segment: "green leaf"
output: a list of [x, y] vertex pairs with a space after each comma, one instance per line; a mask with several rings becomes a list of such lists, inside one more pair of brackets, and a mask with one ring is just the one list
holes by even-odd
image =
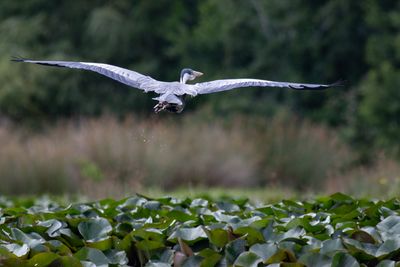
[[136, 246], [140, 249], [147, 251], [148, 250], [152, 250], [161, 248], [165, 247], [164, 234], [163, 236], [162, 232], [156, 229], [152, 228], [146, 229], [142, 228], [137, 230], [132, 231], [131, 235], [135, 241]]
[[351, 219], [356, 217], [359, 215], [359, 211], [356, 208], [358, 207], [354, 204], [356, 203], [345, 204], [341, 203], [342, 204], [337, 204], [332, 207], [329, 211], [330, 212], [333, 214], [337, 215], [341, 215], [345, 218]]
[[164, 249], [158, 257], [159, 261], [171, 264], [173, 264], [174, 256], [175, 251], [171, 249]]
[[245, 219], [240, 219], [237, 223], [233, 222], [232, 221], [231, 226], [235, 231], [237, 228], [250, 227], [250, 225], [255, 224], [260, 221], [263, 220], [258, 216], [252, 216], [252, 217]]
[[333, 201], [353, 203], [354, 201], [354, 199], [349, 196], [339, 192], [338, 193], [332, 194], [330, 197], [330, 199], [335, 200]]
[[169, 264], [161, 262], [150, 261], [144, 266], [147, 267], [171, 267], [171, 264]]
[[278, 247], [275, 244], [271, 243], [265, 243], [263, 244], [256, 244], [250, 247], [249, 251], [254, 253], [258, 255], [263, 261], [265, 261], [270, 258], [278, 251]]
[[98, 249], [102, 251], [110, 249], [112, 246], [113, 245], [112, 240], [111, 238], [107, 238], [99, 241], [93, 242], [86, 242], [86, 246], [89, 247]]
[[338, 252], [339, 251], [345, 251], [345, 249], [342, 243], [342, 240], [338, 238], [334, 238], [336, 239], [327, 240], [323, 241], [321, 250], [320, 252], [328, 256], [332, 256]]
[[126, 254], [125, 251], [120, 251], [113, 249], [105, 251], [104, 252], [104, 253], [108, 259], [109, 263], [112, 264], [120, 265], [124, 265], [128, 264], [128, 259]]
[[[325, 230], [325, 226], [321, 224], [319, 224], [311, 225], [310, 221], [311, 219], [310, 218], [305, 216], [305, 217], [300, 218], [296, 218], [291, 221], [286, 225], [287, 229], [295, 229], [296, 232], [298, 232], [302, 229], [299, 229], [299, 225], [307, 231], [313, 233], [320, 232]], [[294, 237], [299, 237], [297, 236], [291, 236]]]
[[169, 218], [174, 219], [178, 220], [176, 221], [184, 222], [190, 220], [196, 219], [196, 217], [195, 216], [184, 212], [179, 210], [173, 210], [169, 212], [168, 212], [166, 216]]
[[[287, 230], [287, 231], [283, 232], [285, 233], [281, 236], [281, 241], [286, 240], [290, 240], [290, 239], [294, 240], [299, 239], [301, 240], [301, 237], [305, 235], [306, 231], [302, 228], [300, 227], [296, 227], [292, 229]], [[298, 242], [303, 243], [306, 241], [295, 241]], [[310, 232], [312, 232], [311, 230]]]
[[14, 255], [18, 257], [22, 257], [28, 254], [30, 250], [28, 245], [26, 244], [21, 245], [17, 244], [3, 244], [5, 245], [0, 245], [0, 247], [2, 247], [6, 248], [9, 252], [13, 253]]
[[268, 265], [268, 267], [276, 266], [277, 267], [307, 267], [303, 264], [298, 262], [294, 263], [289, 263], [283, 262], [285, 263], [276, 264]]
[[377, 243], [377, 239], [376, 241], [370, 234], [366, 232], [361, 230], [357, 230], [351, 234], [351, 238], [352, 238], [361, 242], [375, 244]]
[[346, 253], [342, 252], [338, 252], [338, 253], [334, 255], [332, 262], [332, 267], [358, 267], [360, 266], [356, 259], [352, 256]]
[[379, 222], [376, 226], [380, 233], [384, 241], [388, 239], [399, 238], [400, 238], [400, 216], [394, 215], [392, 215]]
[[343, 238], [343, 243], [347, 249], [349, 253], [353, 255], [358, 254], [357, 259], [362, 260], [369, 260], [374, 259], [377, 251], [378, 247], [372, 244], [366, 243], [362, 243], [353, 239]]
[[78, 228], [79, 231], [86, 241], [92, 242], [101, 241], [108, 238], [108, 234], [112, 231], [112, 227], [108, 221], [107, 219], [101, 218], [93, 218], [86, 221], [79, 223]]
[[82, 261], [89, 261], [99, 266], [108, 266], [109, 262], [110, 263], [108, 259], [105, 255], [105, 254], [100, 251], [100, 250], [92, 248], [87, 248], [85, 247], [81, 249], [76, 253], [74, 255], [75, 257]]
[[41, 253], [37, 254], [28, 261], [28, 266], [36, 267], [39, 266], [46, 266], [53, 262], [54, 261], [59, 258], [59, 255], [56, 254], [51, 252], [43, 252], [45, 253]]
[[38, 234], [33, 232], [34, 233], [27, 234], [16, 228], [12, 228], [11, 230], [13, 238], [16, 240], [28, 245], [30, 248], [34, 248], [36, 246], [40, 244], [42, 244], [46, 241]]
[[154, 228], [150, 228], [144, 229], [146, 228], [142, 228], [137, 230], [132, 231], [131, 235], [137, 240], [146, 240], [155, 241], [164, 242], [164, 234], [159, 230]]
[[390, 253], [397, 252], [400, 248], [400, 240], [398, 239], [388, 239], [380, 246], [376, 252], [375, 256], [381, 258], [390, 254]]
[[79, 236], [70, 230], [71, 229], [62, 228], [61, 230], [60, 228], [61, 237], [66, 240], [64, 241], [66, 242], [72, 246], [77, 247], [83, 246], [84, 244], [80, 236]]
[[327, 256], [322, 254], [316, 253], [305, 253], [307, 254], [303, 254], [299, 259], [299, 262], [303, 263], [307, 266], [330, 267], [331, 267], [332, 262], [330, 258]]
[[378, 262], [380, 263], [375, 266], [377, 267], [394, 267], [396, 266], [396, 262], [391, 260], [382, 260], [384, 261]]
[[49, 229], [45, 232], [51, 237], [55, 237], [60, 235], [60, 234], [59, 230], [64, 227], [64, 223], [61, 222], [61, 221], [53, 219], [45, 221], [39, 223], [38, 225], [45, 227]]
[[165, 246], [164, 242], [148, 240], [144, 240], [142, 241], [137, 241], [136, 243], [136, 247], [140, 249], [145, 251], [149, 250], [153, 250], [158, 249], [166, 247]]
[[260, 257], [255, 253], [248, 251], [240, 254], [237, 258], [234, 263], [234, 266], [253, 267], [257, 267], [259, 263], [260, 263], [263, 261], [261, 257]]
[[193, 199], [190, 206], [193, 207], [207, 207], [209, 202], [209, 201], [204, 199], [198, 198], [197, 199]]
[[256, 243], [258, 243], [265, 242], [264, 238], [261, 232], [256, 229], [249, 227], [240, 227], [242, 228], [238, 228], [232, 232], [236, 235], [242, 236], [246, 236], [244, 238], [248, 241], [248, 245], [252, 245]]
[[201, 251], [200, 251], [198, 255], [204, 258], [202, 261], [200, 266], [203, 267], [215, 266], [220, 260], [222, 257], [222, 255], [215, 251], [208, 248]]
[[161, 203], [157, 201], [146, 201], [148, 202], [144, 203], [143, 207], [148, 210], [160, 210]]
[[240, 207], [237, 205], [233, 203], [225, 201], [218, 201], [220, 202], [216, 202], [216, 204], [217, 208], [226, 212], [235, 212], [240, 211]]
[[[0, 245], [0, 262], [1, 264], [1, 259], [14, 258], [18, 257], [17, 256], [11, 252], [6, 248], [5, 249], [4, 245]], [[20, 255], [23, 256], [24, 254]], [[26, 247], [28, 248], [27, 245]], [[24, 253], [26, 254], [28, 253]]]
[[236, 259], [239, 255], [245, 251], [245, 247], [246, 243], [245, 240], [241, 239], [236, 239], [227, 244], [225, 248], [225, 252], [226, 258], [229, 264], [233, 264]]
[[[368, 234], [369, 235], [368, 239], [366, 238], [361, 238], [363, 239], [358, 241], [365, 241], [363, 242], [369, 241], [373, 241], [372, 243], [374, 244], [381, 243], [382, 241], [381, 235], [379, 233], [377, 228], [375, 227], [369, 226], [359, 229], [362, 231]], [[368, 242], [370, 243], [372, 242]]]
[[295, 255], [290, 251], [286, 249], [281, 249], [279, 250], [265, 261], [264, 262], [268, 264], [274, 263], [285, 262], [295, 262], [297, 261]]
[[208, 237], [200, 225], [199, 227], [191, 228], [179, 228], [172, 233], [169, 237], [168, 240], [177, 240], [177, 238], [181, 238], [182, 240], [189, 241], [197, 241], [200, 239]]
[[81, 262], [76, 258], [72, 256], [62, 256], [60, 257], [54, 261], [52, 265], [56, 266], [71, 267], [81, 267], [83, 266]]
[[208, 230], [207, 228], [203, 227], [203, 229], [211, 243], [221, 248], [225, 246], [228, 242], [228, 233], [226, 230], [219, 228]]
[[203, 257], [197, 256], [193, 256], [188, 258], [183, 262], [182, 267], [197, 267], [201, 266], [201, 263], [203, 259], [201, 258]]

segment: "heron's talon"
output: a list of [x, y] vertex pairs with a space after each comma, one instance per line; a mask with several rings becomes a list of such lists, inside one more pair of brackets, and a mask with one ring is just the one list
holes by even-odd
[[153, 107], [155, 113], [158, 113], [166, 109], [166, 108], [168, 104], [168, 102], [163, 101], [165, 102], [160, 102], [156, 105], [154, 107], [154, 109]]

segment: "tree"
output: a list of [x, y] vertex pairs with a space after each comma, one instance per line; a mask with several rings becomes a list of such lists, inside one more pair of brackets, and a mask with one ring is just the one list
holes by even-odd
[[362, 98], [360, 103], [359, 114], [359, 124], [364, 124], [363, 131], [358, 133], [357, 137], [370, 139], [375, 147], [389, 151], [400, 157], [400, 146], [398, 140], [400, 133], [400, 43], [400, 3], [395, 1], [375, 1], [369, 0], [366, 6], [366, 20], [372, 33], [367, 43], [366, 50], [366, 57], [371, 67], [366, 76], [360, 84]]

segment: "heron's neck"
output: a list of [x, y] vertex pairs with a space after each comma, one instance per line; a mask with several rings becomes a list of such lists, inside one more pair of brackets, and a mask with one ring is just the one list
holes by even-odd
[[180, 79], [180, 83], [185, 84], [186, 84], [187, 80], [188, 80], [188, 76], [185, 74], [181, 76]]

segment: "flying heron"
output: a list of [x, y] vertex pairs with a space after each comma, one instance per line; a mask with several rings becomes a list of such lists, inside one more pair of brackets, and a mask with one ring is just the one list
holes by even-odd
[[175, 113], [179, 113], [183, 111], [185, 104], [186, 97], [219, 92], [244, 87], [283, 87], [298, 90], [320, 90], [336, 86], [342, 86], [344, 82], [340, 81], [329, 84], [314, 84], [298, 83], [282, 82], [254, 79], [243, 78], [239, 79], [225, 79], [193, 84], [187, 84], [187, 81], [191, 81], [204, 74], [203, 73], [187, 68], [182, 69], [179, 82], [169, 82], [159, 81], [149, 76], [144, 75], [134, 71], [111, 65], [102, 63], [62, 61], [50, 61], [34, 60], [18, 58], [14, 58], [12, 61], [38, 64], [42, 65], [80, 69], [93, 71], [127, 85], [147, 92], [156, 92], [159, 96], [152, 99], [159, 101], [153, 108], [156, 113], [163, 111], [167, 111]]

